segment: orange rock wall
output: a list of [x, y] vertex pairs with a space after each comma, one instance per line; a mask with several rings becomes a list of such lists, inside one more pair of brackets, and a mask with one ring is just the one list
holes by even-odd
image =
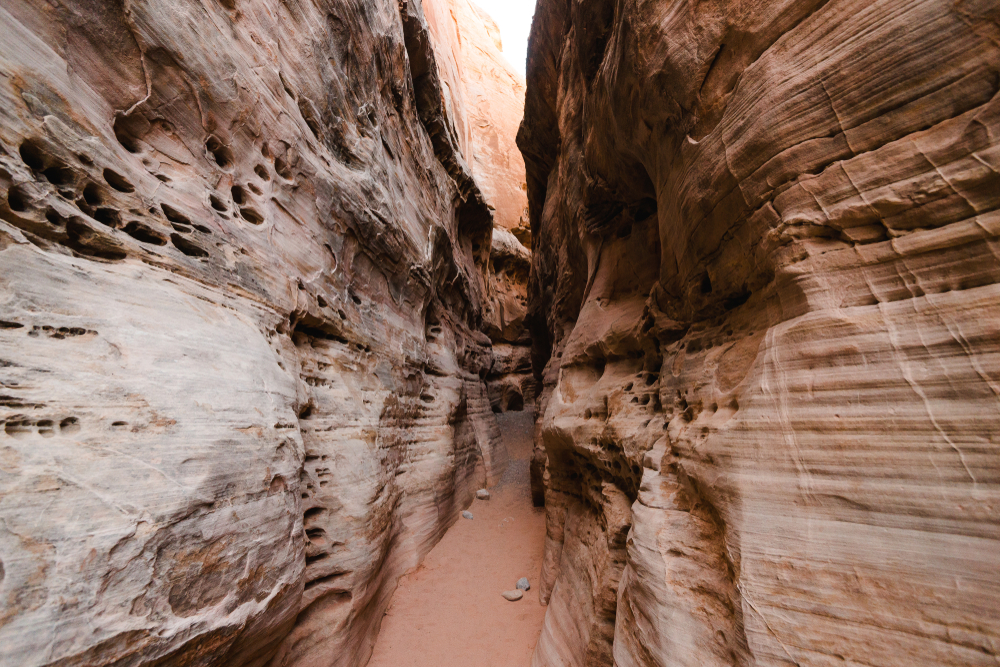
[[463, 107], [461, 134], [473, 148], [471, 169], [494, 216], [494, 226], [487, 279], [487, 300], [484, 314], [485, 328], [494, 345], [494, 360], [486, 381], [492, 410], [519, 409], [534, 398], [536, 382], [531, 372], [530, 337], [525, 327], [531, 238], [527, 217], [527, 199], [523, 159], [515, 143], [515, 136], [523, 114], [524, 81], [503, 56], [500, 30], [486, 13], [468, 0], [447, 0], [428, 4], [427, 16], [432, 32], [441, 44], [447, 44], [459, 85], [451, 88], [454, 103]]
[[524, 181], [524, 161], [516, 145], [515, 137], [523, 115], [525, 84], [523, 77], [513, 69], [503, 54], [499, 28], [488, 14], [469, 0], [443, 0], [432, 4], [434, 10], [428, 13], [428, 20], [434, 35], [449, 43], [460, 81], [466, 140], [472, 147], [472, 170], [483, 191], [486, 201], [494, 210], [494, 224], [509, 231], [515, 231], [524, 242], [530, 238], [523, 235], [528, 230], [526, 185]]

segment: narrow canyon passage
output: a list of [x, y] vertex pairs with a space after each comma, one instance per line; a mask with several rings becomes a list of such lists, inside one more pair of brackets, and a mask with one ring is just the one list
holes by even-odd
[[[0, 667], [1000, 667], [1000, 0], [3, 0], [0, 4]], [[531, 588], [514, 602], [503, 597], [524, 576]]]
[[[533, 411], [498, 414], [501, 431], [512, 460], [497, 486], [490, 488], [490, 501], [476, 500], [469, 509], [474, 519], [459, 518], [416, 570], [402, 577], [383, 621], [369, 667], [426, 667], [448, 665], [481, 665], [491, 667], [527, 667], [541, 630], [545, 609], [538, 601], [537, 580], [543, 554], [545, 530], [544, 509], [532, 507], [529, 487], [528, 468], [532, 444]], [[508, 602], [500, 593], [514, 588], [517, 579], [527, 576], [532, 587], [520, 601]]]

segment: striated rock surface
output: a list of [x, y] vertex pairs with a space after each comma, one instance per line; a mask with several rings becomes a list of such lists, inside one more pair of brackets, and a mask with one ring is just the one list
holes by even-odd
[[7, 665], [364, 665], [397, 577], [420, 560], [483, 485], [502, 472], [506, 459], [483, 379], [494, 363], [489, 338], [481, 332], [489, 271], [492, 215], [470, 165], [475, 164], [453, 46], [433, 37], [420, 2], [195, 0], [67, 1], [16, 0], [0, 8], [0, 613], [0, 663]]
[[934, 0], [764, 2], [748, 0], [565, 3], [540, 0], [531, 32], [525, 119], [517, 139], [526, 159], [533, 250], [529, 320], [536, 369], [544, 379], [533, 481], [548, 508], [546, 557], [539, 589], [549, 608], [533, 665], [993, 665], [1000, 654], [1000, 340], [1000, 71], [1000, 18], [995, 3]]

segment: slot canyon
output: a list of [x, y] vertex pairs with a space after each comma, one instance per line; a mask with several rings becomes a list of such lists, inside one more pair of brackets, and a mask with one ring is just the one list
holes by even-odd
[[985, 0], [536, 0], [523, 76], [512, 64], [497, 21], [471, 0], [4, 0], [0, 12], [0, 659], [2, 667], [466, 667], [997, 666], [1000, 653], [1000, 3]]

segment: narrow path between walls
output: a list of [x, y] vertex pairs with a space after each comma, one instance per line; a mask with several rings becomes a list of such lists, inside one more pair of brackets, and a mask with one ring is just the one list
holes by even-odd
[[[402, 578], [383, 621], [369, 667], [444, 667], [474, 665], [489, 667], [527, 667], [540, 633], [545, 609], [538, 601], [537, 586], [543, 553], [545, 531], [544, 510], [531, 506], [528, 471], [531, 449], [533, 411], [498, 414], [500, 427], [511, 458], [509, 467], [487, 501], [476, 500], [469, 509], [474, 519], [459, 519], [417, 569]], [[520, 601], [510, 602], [501, 597], [501, 592], [514, 589], [519, 577], [527, 577], [532, 587]]]

